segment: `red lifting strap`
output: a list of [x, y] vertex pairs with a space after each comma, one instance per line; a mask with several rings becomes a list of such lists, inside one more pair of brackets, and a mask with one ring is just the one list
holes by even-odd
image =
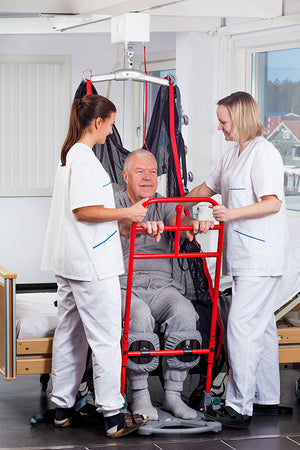
[[92, 70], [90, 70], [90, 78], [88, 79], [86, 79], [86, 95], [90, 95], [92, 92], [91, 84]]
[[169, 82], [169, 106], [170, 128], [170, 135], [175, 167], [180, 195], [182, 197], [185, 195], [182, 180], [180, 164], [177, 145], [176, 141], [175, 130], [175, 122], [174, 99], [174, 86], [171, 81], [169, 75], [167, 78]]
[[86, 79], [86, 94], [89, 95], [91, 94], [91, 79]]

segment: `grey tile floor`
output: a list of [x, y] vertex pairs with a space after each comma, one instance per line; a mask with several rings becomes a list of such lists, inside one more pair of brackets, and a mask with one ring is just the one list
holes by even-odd
[[[102, 418], [84, 419], [75, 427], [64, 429], [57, 429], [50, 423], [41, 423], [35, 426], [30, 425], [30, 419], [34, 415], [52, 407], [47, 395], [40, 395], [39, 376], [33, 375], [20, 376], [16, 381], [7, 382], [0, 378], [0, 450], [65, 450], [69, 449], [78, 450], [122, 449], [143, 450], [226, 450], [230, 449], [243, 450], [279, 450], [300, 449], [300, 403], [296, 398], [294, 392], [295, 381], [300, 377], [300, 370], [292, 369], [283, 369], [281, 373], [282, 404], [292, 406], [294, 410], [293, 415], [276, 417], [255, 416], [248, 429], [243, 430], [224, 428], [219, 433], [191, 434], [176, 434], [143, 436], [139, 435], [130, 435], [119, 440], [110, 440], [104, 436]], [[154, 402], [158, 404], [161, 394], [161, 389], [155, 377], [151, 377], [151, 390]]]

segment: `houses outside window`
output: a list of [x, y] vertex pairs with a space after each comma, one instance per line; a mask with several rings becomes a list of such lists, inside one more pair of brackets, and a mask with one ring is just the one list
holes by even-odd
[[254, 54], [253, 66], [259, 75], [255, 81], [261, 110], [265, 126], [267, 130], [266, 137], [280, 152], [284, 166], [284, 182], [287, 208], [296, 211], [300, 211], [300, 100], [300, 48], [294, 48], [275, 51], [259, 52]]

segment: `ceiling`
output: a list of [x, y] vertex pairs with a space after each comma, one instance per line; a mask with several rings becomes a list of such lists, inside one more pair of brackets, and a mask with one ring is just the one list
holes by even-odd
[[[299, 0], [254, 0], [248, 1], [234, 0], [83, 0], [0, 0], [0, 34], [41, 34], [66, 33], [72, 34], [85, 33], [110, 33], [111, 16], [133, 12], [150, 14], [150, 32], [199, 31], [216, 31], [228, 23], [258, 21], [265, 23], [276, 20], [290, 14], [296, 14], [295, 20], [300, 22], [299, 16], [300, 10]], [[298, 11], [295, 6], [298, 2]]]

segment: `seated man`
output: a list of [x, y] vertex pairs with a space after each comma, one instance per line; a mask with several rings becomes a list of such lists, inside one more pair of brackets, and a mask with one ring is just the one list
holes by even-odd
[[[182, 343], [201, 345], [201, 336], [196, 327], [198, 316], [191, 302], [183, 296], [184, 292], [183, 286], [172, 277], [172, 269], [169, 259], [143, 259], [134, 261], [134, 266], [129, 335], [129, 349], [139, 349], [143, 347], [154, 349], [160, 349], [159, 337], [154, 333], [155, 323], [159, 325], [159, 330], [163, 333], [165, 349], [174, 349]], [[127, 191], [120, 191], [115, 194], [116, 208], [129, 207], [142, 199], [161, 196], [156, 193], [157, 183], [157, 166], [155, 158], [150, 152], [141, 149], [130, 153], [125, 161], [123, 174], [127, 187]], [[181, 398], [183, 383], [186, 378], [190, 368], [196, 365], [199, 360], [199, 356], [193, 355], [191, 359], [172, 356], [163, 357], [164, 397], [163, 408], [177, 417], [185, 419], [192, 419], [197, 416], [197, 412], [184, 403]], [[143, 225], [148, 233], [136, 237], [135, 249], [136, 253], [165, 253], [170, 251], [170, 236], [168, 232], [162, 233], [164, 225], [175, 225], [175, 204], [167, 203], [157, 203], [148, 206], [148, 211]], [[142, 358], [137, 363], [132, 359], [128, 359], [127, 372], [132, 388], [132, 398], [131, 409], [133, 413], [144, 413], [152, 420], [158, 420], [158, 412], [152, 405], [148, 389], [148, 374], [158, 366], [158, 357]], [[184, 215], [181, 223], [193, 225], [193, 231], [186, 232], [188, 237], [192, 241], [194, 233], [205, 232], [214, 226], [212, 221], [200, 222]], [[126, 269], [128, 264], [129, 244], [129, 239], [121, 237], [125, 264]], [[120, 222], [121, 235], [129, 237], [130, 222]], [[127, 275], [122, 275], [120, 279], [123, 299], [125, 304], [127, 281]], [[142, 346], [134, 347], [139, 341]]]

